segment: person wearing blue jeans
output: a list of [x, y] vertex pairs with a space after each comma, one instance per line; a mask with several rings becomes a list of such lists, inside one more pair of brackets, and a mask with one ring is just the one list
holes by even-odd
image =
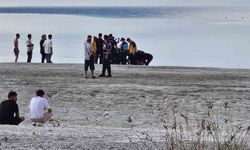
[[52, 40], [52, 35], [50, 34], [49, 33], [48, 37], [47, 41], [46, 39], [43, 45], [44, 47], [45, 56], [46, 60], [46, 63], [52, 63], [51, 58], [53, 54], [53, 48], [52, 43], [53, 45]]
[[47, 63], [52, 63], [51, 59], [52, 55], [53, 54], [47, 54], [46, 52], [45, 57]]

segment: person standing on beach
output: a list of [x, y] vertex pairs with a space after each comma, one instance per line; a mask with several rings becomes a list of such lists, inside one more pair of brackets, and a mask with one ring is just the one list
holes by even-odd
[[135, 64], [136, 56], [137, 47], [135, 42], [129, 38], [127, 38], [127, 40], [130, 44], [129, 45], [129, 56], [130, 64], [131, 64], [135, 65], [136, 63]]
[[17, 63], [19, 55], [19, 42], [18, 41], [20, 37], [20, 34], [18, 33], [17, 32], [16, 37], [14, 41], [14, 49], [15, 59], [15, 63]]
[[44, 63], [45, 58], [46, 54], [45, 55], [44, 45], [43, 45], [46, 39], [46, 35], [44, 33], [41, 37], [40, 44], [40, 49], [41, 59], [41, 63]]
[[16, 104], [17, 98], [17, 93], [12, 91], [8, 93], [8, 100], [3, 101], [0, 105], [0, 124], [19, 125], [25, 118], [24, 117], [20, 117], [19, 114], [19, 109], [17, 103]]
[[53, 115], [52, 110], [49, 105], [48, 101], [45, 97], [44, 99], [45, 92], [43, 90], [39, 89], [36, 93], [36, 97], [33, 97], [29, 105], [29, 116], [32, 122], [32, 125], [35, 126], [39, 123], [38, 126], [39, 126], [44, 123], [50, 120]]
[[109, 34], [109, 42], [111, 46], [111, 63], [113, 64], [117, 64], [117, 52], [116, 48], [117, 44], [113, 35], [114, 34]]
[[85, 59], [85, 68], [84, 66], [85, 71], [85, 75], [86, 79], [88, 77], [87, 74], [87, 73], [89, 66], [91, 71], [92, 77], [93, 78], [95, 78], [94, 73], [95, 68], [94, 65], [94, 57], [93, 52], [94, 54], [94, 49], [91, 43], [91, 38], [88, 37], [86, 42], [84, 43]]
[[126, 64], [127, 62], [128, 48], [128, 44], [125, 40], [124, 38], [121, 38], [120, 53], [120, 59], [122, 64]]
[[30, 63], [32, 58], [32, 54], [34, 45], [31, 40], [32, 36], [31, 34], [28, 34], [28, 40], [26, 41], [27, 51], [28, 58], [27, 59], [27, 63]]
[[92, 42], [91, 42], [93, 49], [94, 62], [96, 65], [97, 61], [97, 55], [96, 54], [97, 48], [96, 44], [97, 38], [95, 35]]
[[108, 71], [108, 75], [106, 77], [112, 77], [111, 72], [110, 58], [111, 50], [111, 44], [109, 42], [109, 37], [110, 36], [106, 35], [104, 37], [103, 53], [103, 61], [102, 74], [98, 76], [101, 77], [105, 77], [105, 75], [106, 70]]
[[102, 33], [100, 33], [99, 32], [98, 37], [96, 41], [97, 50], [96, 53], [96, 58], [95, 63], [98, 63], [98, 57], [99, 59], [99, 63], [102, 64], [103, 62], [103, 42], [104, 42], [102, 38]]
[[52, 63], [51, 58], [53, 54], [53, 50], [52, 43], [53, 45], [52, 40], [52, 35], [50, 34], [49, 33], [48, 37], [47, 41], [46, 39], [43, 45], [44, 47], [45, 57], [46, 59], [46, 63]]

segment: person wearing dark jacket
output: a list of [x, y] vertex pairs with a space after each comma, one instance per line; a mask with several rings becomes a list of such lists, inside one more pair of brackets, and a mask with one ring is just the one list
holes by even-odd
[[41, 37], [40, 44], [40, 49], [41, 59], [41, 63], [44, 63], [45, 57], [46, 53], [45, 55], [44, 46], [43, 45], [46, 39], [46, 35], [44, 33]]
[[96, 41], [96, 49], [97, 47], [96, 52], [96, 56], [95, 63], [98, 63], [98, 57], [99, 59], [100, 64], [104, 63], [103, 62], [103, 42], [104, 42], [102, 38], [102, 33], [100, 33], [99, 32], [98, 37]]
[[143, 57], [145, 65], [149, 65], [149, 64], [152, 60], [153, 59], [153, 55], [152, 55], [148, 53], [144, 53]]
[[109, 34], [108, 38], [109, 36], [109, 41], [111, 48], [111, 63], [113, 64], [117, 64], [117, 51], [116, 46], [117, 48], [117, 42], [116, 42], [114, 37], [113, 34]]
[[150, 53], [147, 53], [143, 51], [139, 50], [138, 49], [136, 53], [137, 57], [135, 61], [136, 65], [150, 65], [148, 64], [152, 61], [153, 57]]
[[[110, 58], [111, 52], [111, 44], [109, 43], [109, 39], [108, 35], [105, 35], [104, 38], [103, 53], [103, 63], [102, 74], [98, 76], [100, 77], [112, 77], [111, 72]], [[108, 71], [108, 75], [106, 76], [105, 75], [106, 70]]]
[[17, 125], [24, 121], [24, 117], [20, 117], [19, 114], [19, 109], [17, 103], [16, 104], [17, 98], [17, 93], [12, 91], [8, 93], [8, 100], [3, 101], [0, 105], [0, 124]]

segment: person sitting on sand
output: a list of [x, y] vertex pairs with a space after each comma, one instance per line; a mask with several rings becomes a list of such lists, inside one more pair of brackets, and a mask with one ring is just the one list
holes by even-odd
[[14, 41], [14, 49], [15, 59], [15, 63], [17, 63], [19, 55], [19, 44], [18, 39], [20, 38], [20, 34], [18, 33], [17, 32], [16, 37]]
[[94, 73], [95, 68], [94, 65], [94, 54], [93, 56], [94, 51], [93, 47], [91, 43], [91, 38], [88, 37], [86, 42], [84, 43], [85, 59], [84, 69], [85, 71], [85, 75], [86, 79], [88, 77], [87, 74], [87, 73], [89, 66], [91, 71], [92, 77], [93, 78], [95, 78]]
[[29, 107], [29, 116], [32, 122], [33, 122], [32, 125], [35, 126], [39, 123], [38, 125], [42, 125], [41, 124], [46, 122], [51, 119], [52, 115], [53, 115], [52, 110], [49, 105], [48, 101], [45, 97], [44, 99], [45, 92], [43, 90], [39, 89], [36, 93], [36, 97], [33, 97], [31, 100]]
[[19, 109], [17, 103], [16, 104], [17, 98], [17, 93], [12, 91], [8, 93], [8, 100], [3, 101], [0, 105], [0, 124], [19, 125], [25, 118], [24, 117], [20, 117], [19, 114]]

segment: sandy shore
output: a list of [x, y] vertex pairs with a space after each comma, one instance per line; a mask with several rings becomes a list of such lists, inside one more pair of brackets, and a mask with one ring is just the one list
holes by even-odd
[[[53, 118], [60, 122], [60, 127], [52, 127], [51, 124], [46, 124], [45, 127], [32, 127], [29, 118], [18, 126], [0, 126], [0, 137], [8, 137], [8, 140], [0, 145], [0, 149], [111, 149], [136, 149], [144, 147], [141, 141], [142, 136], [141, 132], [147, 132], [154, 140], [159, 142], [163, 140], [164, 133], [163, 124], [161, 121], [163, 111], [170, 115], [167, 121], [172, 122], [171, 116], [174, 105], [178, 111], [189, 116], [191, 123], [195, 124], [195, 118], [202, 118], [206, 112], [205, 110], [207, 101], [213, 101], [216, 110], [220, 110], [225, 102], [229, 102], [232, 116], [232, 123], [250, 125], [250, 70], [234, 69], [196, 68], [172, 67], [119, 66], [112, 66], [113, 72], [113, 78], [107, 78], [85, 79], [83, 76], [83, 65], [75, 64], [54, 64], [50, 65], [44, 64], [21, 64], [2, 63], [0, 66], [0, 96], [1, 100], [5, 100], [8, 92], [12, 89], [18, 93], [18, 102], [20, 109], [20, 114], [27, 116], [28, 106], [30, 99], [34, 96], [36, 89], [44, 89], [54, 112]], [[100, 74], [101, 67], [99, 64], [96, 68], [96, 75]], [[132, 118], [132, 122], [128, 122], [128, 117]], [[221, 110], [216, 112], [220, 114]], [[133, 143], [128, 139], [132, 139]]]

